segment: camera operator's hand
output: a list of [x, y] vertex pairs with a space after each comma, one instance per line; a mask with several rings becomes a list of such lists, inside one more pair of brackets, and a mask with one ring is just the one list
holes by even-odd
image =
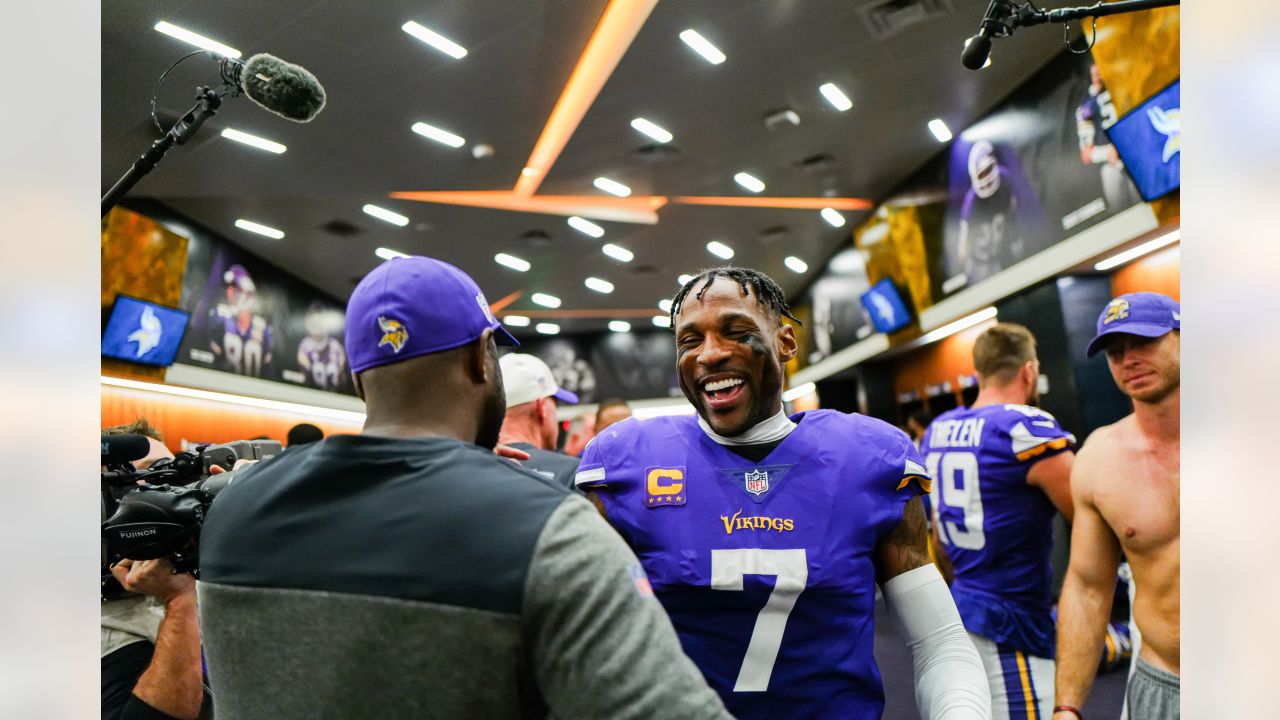
[[176, 598], [189, 595], [194, 597], [195, 589], [195, 579], [188, 573], [173, 573], [173, 567], [168, 559], [162, 559], [136, 561], [125, 558], [111, 568], [111, 572], [124, 589], [130, 592], [143, 594], [154, 598], [166, 605]]

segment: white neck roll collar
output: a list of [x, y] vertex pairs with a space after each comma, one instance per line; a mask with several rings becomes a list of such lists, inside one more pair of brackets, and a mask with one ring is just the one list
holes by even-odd
[[715, 432], [700, 415], [697, 420], [699, 427], [715, 442], [724, 446], [737, 446], [767, 443], [779, 441], [787, 436], [797, 425], [786, 415], [785, 408], [772, 417], [761, 422], [739, 435], [732, 437], [723, 436]]

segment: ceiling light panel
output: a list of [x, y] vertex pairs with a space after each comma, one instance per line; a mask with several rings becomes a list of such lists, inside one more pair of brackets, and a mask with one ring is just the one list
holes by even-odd
[[631, 189], [627, 186], [605, 177], [597, 177], [593, 182], [594, 187], [619, 197], [627, 197], [631, 195]]
[[614, 289], [614, 285], [610, 282], [600, 278], [592, 277], [588, 277], [584, 280], [584, 284], [588, 289], [605, 294], [612, 293]]
[[677, 279], [679, 285], [683, 286], [690, 281], [694, 279], [694, 276], [686, 274], [681, 274]]
[[507, 315], [501, 318], [501, 321], [504, 325], [512, 327], [528, 327], [530, 324], [530, 318], [522, 315]]
[[499, 253], [494, 256], [495, 262], [511, 269], [521, 272], [526, 272], [531, 268], [531, 264], [527, 261], [506, 253]]
[[216, 53], [225, 57], [236, 58], [241, 57], [241, 52], [237, 49], [231, 47], [186, 29], [161, 20], [154, 26], [155, 30], [180, 40], [196, 47]]
[[679, 37], [684, 43], [713, 65], [721, 64], [726, 60], [726, 56], [714, 45], [693, 29], [686, 29], [680, 33]]
[[827, 222], [834, 227], [843, 227], [846, 223], [846, 221], [842, 214], [832, 208], [823, 208], [820, 213], [821, 217]]
[[561, 329], [559, 325], [554, 323], [539, 323], [535, 325], [535, 330], [539, 333], [547, 335], [558, 335]]
[[808, 265], [804, 261], [797, 257], [793, 256], [789, 256], [784, 259], [784, 265], [794, 272], [804, 274], [808, 269]]
[[406, 226], [409, 222], [409, 218], [384, 208], [371, 204], [365, 204], [362, 208], [363, 212], [371, 216], [389, 223], [402, 227]]
[[936, 118], [928, 122], [928, 127], [931, 132], [939, 142], [947, 142], [953, 138], [952, 134], [945, 122], [942, 119]]
[[663, 312], [670, 313], [673, 305], [671, 299], [664, 299], [658, 302], [658, 306]]
[[631, 326], [629, 322], [617, 320], [608, 322], [608, 327], [612, 332], [625, 333], [631, 331]]
[[819, 89], [824, 98], [836, 109], [841, 112], [849, 110], [852, 106], [852, 102], [842, 90], [832, 83], [824, 83]]
[[669, 316], [665, 315], [657, 315], [652, 317], [652, 324], [658, 327], [667, 328], [671, 327], [671, 321]]
[[410, 256], [405, 253], [388, 248], [380, 247], [375, 250], [376, 256], [385, 260], [408, 257]]
[[282, 239], [286, 234], [281, 230], [244, 219], [237, 219], [234, 224], [238, 228], [264, 236], [274, 239]]
[[583, 218], [576, 216], [570, 216], [567, 221], [570, 226], [575, 229], [594, 238], [601, 238], [605, 233], [604, 229], [600, 226]]
[[654, 140], [660, 143], [667, 143], [673, 140], [673, 135], [667, 130], [644, 118], [636, 118], [631, 121], [631, 127]]
[[535, 293], [530, 297], [531, 301], [544, 307], [555, 309], [561, 307], [561, 301], [558, 297], [542, 293]]
[[744, 188], [754, 193], [762, 192], [766, 186], [761, 180], [745, 172], [739, 172], [734, 177], [735, 182]]
[[439, 51], [456, 59], [460, 59], [466, 56], [468, 51], [462, 46], [426, 27], [414, 21], [409, 21], [402, 25], [402, 30], [414, 37]]
[[437, 142], [456, 148], [463, 146], [466, 142], [464, 138], [448, 131], [442, 129], [423, 122], [417, 122], [412, 127], [413, 131]]
[[240, 131], [234, 129], [228, 128], [221, 131], [221, 136], [228, 139], [276, 154], [283, 154], [287, 149], [285, 145]]
[[734, 250], [725, 244], [718, 241], [712, 241], [707, 243], [706, 248], [712, 254], [726, 260], [731, 259], [734, 255]]
[[634, 258], [634, 254], [630, 251], [620, 246], [610, 243], [602, 246], [602, 252], [612, 258], [621, 262], [631, 262]]

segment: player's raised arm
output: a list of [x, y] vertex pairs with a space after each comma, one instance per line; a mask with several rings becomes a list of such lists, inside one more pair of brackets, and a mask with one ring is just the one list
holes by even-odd
[[[965, 630], [948, 587], [928, 555], [926, 522], [921, 498], [915, 497], [905, 503], [900, 523], [878, 543], [874, 557], [878, 580], [882, 585], [886, 605], [899, 624], [912, 655], [915, 672], [916, 699], [922, 717], [928, 720], [988, 720], [991, 712], [990, 690], [982, 662]], [[904, 475], [902, 488], [917, 481], [927, 488], [929, 482], [921, 475]]]
[[[1101, 438], [1095, 434], [1080, 452], [1072, 469], [1071, 486], [1075, 509], [1071, 540], [1070, 561], [1059, 602], [1055, 705], [1082, 708], [1094, 679], [1114, 595], [1114, 584], [1120, 558], [1120, 545], [1093, 502], [1092, 489], [1095, 483], [1108, 481], [1110, 474], [1100, 461], [1098, 443]], [[1057, 712], [1054, 717], [1073, 718], [1072, 712]]]

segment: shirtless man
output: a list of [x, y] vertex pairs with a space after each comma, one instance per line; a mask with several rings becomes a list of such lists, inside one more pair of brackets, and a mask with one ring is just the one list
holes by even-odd
[[1080, 711], [1092, 683], [1112, 601], [1117, 566], [1122, 550], [1132, 569], [1136, 591], [1133, 611], [1142, 641], [1127, 691], [1126, 706], [1129, 720], [1176, 720], [1179, 716], [1180, 629], [1179, 372], [1180, 304], [1164, 295], [1143, 292], [1118, 296], [1105, 307], [1087, 353], [1104, 352], [1118, 388], [1132, 399], [1135, 412], [1114, 424], [1094, 431], [1078, 455], [1070, 478], [1075, 510], [1069, 566], [1059, 605], [1055, 720], [1080, 720]]

